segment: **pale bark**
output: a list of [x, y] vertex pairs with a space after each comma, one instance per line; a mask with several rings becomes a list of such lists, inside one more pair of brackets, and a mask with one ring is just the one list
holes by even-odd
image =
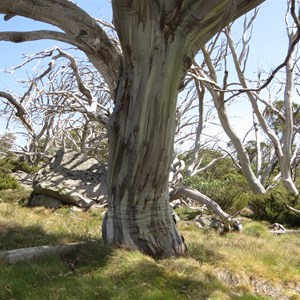
[[[21, 32], [12, 34], [8, 33], [2, 33], [3, 40], [7, 40], [10, 34], [10, 41], [15, 42], [22, 42], [28, 40], [40, 38], [40, 39], [53, 38], [57, 35], [57, 39], [74, 45], [83, 51], [107, 81], [112, 93], [115, 91], [119, 78], [122, 66], [121, 54], [116, 45], [112, 42], [104, 31], [98, 24], [96, 20], [81, 9], [73, 2], [65, 0], [0, 0], [0, 13], [12, 16], [17, 15], [26, 17], [53, 25], [61, 29], [65, 35], [60, 32], [51, 31], [43, 35], [38, 36], [37, 32], [33, 33], [25, 33]], [[19, 34], [19, 39], [14, 38]]]
[[[294, 53], [292, 52], [287, 62], [286, 68], [286, 77], [284, 98], [285, 114], [285, 126], [284, 130], [282, 151], [283, 155], [281, 159], [279, 159], [280, 164], [281, 176], [284, 184], [287, 190], [291, 193], [295, 195], [299, 194], [298, 190], [293, 181], [291, 175], [291, 170], [292, 148], [293, 126], [293, 103], [292, 101], [293, 97], [294, 73]], [[291, 44], [294, 38], [294, 34], [290, 32], [289, 36], [290, 44]]]
[[229, 122], [228, 114], [227, 113], [226, 104], [222, 101], [222, 97], [212, 90], [211, 91], [219, 117], [221, 123], [224, 130], [230, 139], [236, 149], [239, 161], [241, 168], [241, 170], [254, 193], [266, 193], [265, 189], [262, 185], [259, 180], [255, 175], [251, 167], [251, 163], [249, 157], [245, 148], [241, 140]]
[[272, 233], [276, 235], [287, 234], [300, 234], [300, 231], [298, 230], [270, 230], [270, 233]]
[[31, 121], [26, 110], [23, 105], [14, 98], [14, 96], [9, 93], [1, 91], [0, 92], [0, 98], [4, 98], [5, 99], [13, 106], [16, 111], [15, 115], [16, 115], [17, 119], [18, 117], [24, 125], [31, 134], [35, 133]]
[[189, 164], [187, 170], [187, 176], [193, 176], [202, 171], [197, 168], [199, 167], [198, 163], [199, 155], [201, 144], [201, 135], [203, 130], [204, 124], [204, 87], [200, 85], [202, 83], [194, 79], [198, 98], [198, 123], [195, 135], [195, 140]]
[[195, 167], [191, 173], [188, 173], [188, 176], [194, 176], [209, 169], [210, 168], [212, 168], [215, 164], [221, 160], [226, 157], [226, 154], [225, 154], [220, 157], [213, 159], [206, 165], [200, 168], [200, 163], [196, 166]]
[[76, 40], [75, 40], [66, 34], [59, 32], [52, 31], [48, 30], [38, 30], [40, 31], [24, 32], [0, 32], [0, 40], [3, 41], [8, 41], [16, 43], [18, 43], [30, 41], [34, 41], [44, 39], [50, 39], [67, 43], [72, 44], [78, 47], [79, 49], [81, 46], [79, 42], [77, 45]]
[[288, 205], [287, 204], [288, 209], [289, 209], [294, 212], [298, 214], [300, 214], [300, 210], [294, 208]]
[[47, 246], [49, 245], [26, 248], [22, 248], [13, 250], [5, 251], [0, 251], [0, 263], [7, 264], [15, 264], [19, 262], [34, 260], [48, 255], [55, 254], [60, 255], [68, 253], [75, 250], [84, 244], [84, 242], [77, 242], [75, 243], [71, 243], [63, 245], [55, 246]]
[[[290, 110], [288, 123], [285, 132], [285, 144], [284, 148], [282, 147], [279, 139], [274, 132], [267, 123], [265, 119], [260, 111], [257, 101], [256, 93], [248, 89], [247, 83], [236, 53], [234, 44], [232, 38], [230, 34], [230, 28], [227, 28], [225, 32], [232, 55], [233, 59], [240, 83], [245, 90], [248, 97], [252, 106], [254, 112], [259, 122], [261, 127], [270, 139], [275, 147], [275, 152], [277, 156], [279, 162], [282, 175], [282, 179], [285, 186], [288, 191], [293, 194], [298, 195], [298, 191], [295, 185], [292, 180], [290, 170], [290, 161], [291, 157], [289, 148], [291, 148], [292, 121], [291, 116], [292, 112], [290, 100], [290, 95], [291, 91], [290, 88], [292, 83], [290, 82], [291, 78], [288, 77], [292, 74], [287, 73], [287, 89], [285, 93], [285, 99], [288, 103], [286, 108]], [[291, 57], [288, 57], [286, 69], [290, 72]]]
[[260, 127], [255, 115], [256, 114], [253, 114], [254, 124], [255, 135], [256, 145], [256, 175], [258, 179], [262, 184], [263, 186], [263, 182], [261, 181], [262, 175], [262, 161], [261, 140], [261, 136], [259, 130]]
[[[265, 189], [260, 182], [256, 176], [251, 168], [251, 164], [246, 150], [241, 140], [229, 121], [226, 104], [224, 100], [224, 94], [216, 90], [209, 83], [204, 83], [207, 87], [213, 99], [220, 121], [225, 132], [230, 139], [236, 149], [241, 169], [247, 181], [253, 192], [258, 193], [266, 193]], [[217, 76], [215, 68], [208, 53], [206, 48], [203, 46], [202, 50], [206, 64], [207, 64], [211, 76], [216, 85], [217, 80]]]
[[[226, 1], [216, 1], [204, 2], [194, 1], [176, 6], [176, 2], [172, 3], [173, 10], [166, 10], [163, 21], [160, 17], [161, 8], [156, 2], [124, 1], [113, 1], [114, 23], [119, 36], [124, 55], [124, 74], [118, 87], [115, 110], [110, 120], [110, 152], [108, 185], [109, 189], [109, 199], [107, 216], [103, 226], [105, 239], [110, 243], [120, 243], [154, 256], [167, 256], [184, 253], [185, 245], [174, 224], [170, 212], [168, 190], [168, 172], [172, 156], [175, 125], [175, 113], [179, 82], [184, 73], [191, 65], [192, 61], [188, 54], [193, 53], [196, 45], [200, 46], [208, 40], [217, 29], [221, 27], [228, 16], [225, 11], [231, 11], [230, 3]], [[207, 26], [211, 23], [208, 31], [198, 29], [202, 26]], [[211, 10], [211, 14], [203, 13]]]
[[173, 197], [173, 199], [177, 198], [180, 196], [188, 197], [193, 200], [197, 201], [204, 205], [205, 205], [215, 213], [221, 220], [225, 227], [225, 230], [229, 230], [234, 229], [238, 231], [242, 231], [242, 226], [240, 222], [236, 219], [225, 212], [222, 209], [218, 204], [208, 197], [196, 190], [192, 188], [186, 187], [181, 187], [171, 192], [171, 197]]
[[[109, 243], [121, 243], [154, 256], [168, 256], [176, 254], [183, 254], [185, 250], [184, 242], [176, 229], [170, 212], [168, 190], [168, 172], [172, 157], [175, 126], [175, 114], [178, 85], [183, 71], [183, 53], [181, 45], [185, 42], [179, 36], [168, 48], [160, 36], [152, 36], [155, 32], [159, 32], [159, 23], [146, 22], [145, 28], [137, 27], [137, 32], [132, 28], [133, 32], [132, 36], [136, 41], [122, 41], [122, 43], [129, 44], [133, 43], [130, 53], [130, 63], [125, 66], [126, 76], [119, 85], [116, 102], [116, 108], [110, 120], [110, 153], [108, 185], [109, 189], [109, 199], [106, 227], [107, 231], [105, 235]], [[148, 62], [148, 57], [152, 57], [152, 64]], [[132, 26], [127, 19], [128, 27]], [[130, 34], [123, 34], [126, 38]], [[115, 22], [117, 30], [119, 25]], [[129, 124], [126, 120], [132, 120]], [[148, 41], [146, 37], [151, 37]]]
[[[269, 156], [269, 160], [266, 167], [265, 168], [262, 174], [261, 179], [262, 184], [265, 185], [267, 180], [270, 179], [271, 175], [272, 175], [275, 168], [278, 162], [278, 159], [275, 153], [275, 150], [272, 149]], [[270, 188], [269, 186], [268, 189]]]

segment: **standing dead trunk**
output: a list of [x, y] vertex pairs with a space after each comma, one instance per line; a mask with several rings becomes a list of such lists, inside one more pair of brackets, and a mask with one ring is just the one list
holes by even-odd
[[[292, 53], [288, 60], [285, 68], [286, 74], [286, 79], [284, 96], [285, 118], [285, 123], [283, 139], [282, 153], [282, 157], [279, 161], [282, 180], [285, 187], [290, 193], [296, 196], [299, 194], [298, 190], [295, 184], [292, 179], [291, 172], [292, 145], [293, 129], [293, 103], [292, 101], [293, 97], [294, 73], [294, 53]], [[290, 33], [289, 36], [290, 45], [294, 38], [294, 34]]]
[[[211, 95], [219, 117], [220, 122], [225, 132], [230, 139], [236, 149], [240, 165], [241, 165], [241, 170], [244, 176], [253, 192], [260, 194], [266, 192], [264, 188], [259, 180], [255, 175], [252, 169], [248, 154], [241, 140], [229, 121], [226, 105], [224, 101], [224, 94], [221, 93], [212, 88], [209, 84], [204, 83], [207, 87]], [[214, 67], [206, 47], [202, 47], [202, 52], [204, 56], [206, 64], [207, 64], [212, 78], [217, 83], [217, 75], [215, 67]]]

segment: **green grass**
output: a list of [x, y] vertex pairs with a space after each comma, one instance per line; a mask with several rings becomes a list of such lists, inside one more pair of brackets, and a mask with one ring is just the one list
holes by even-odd
[[110, 248], [103, 245], [101, 238], [101, 211], [75, 212], [66, 207], [55, 211], [42, 208], [29, 208], [18, 206], [16, 200], [0, 203], [0, 251], [31, 246], [64, 244], [69, 242], [94, 240], [83, 245], [76, 251], [62, 256], [52, 255], [38, 260], [19, 263], [15, 265], [0, 265], [0, 299], [50, 299], [155, 299], [168, 299], [255, 300], [282, 299], [299, 300], [296, 287], [300, 288], [300, 241], [299, 236], [286, 235], [277, 237], [269, 233], [264, 224], [250, 221], [246, 221], [244, 233], [236, 233], [220, 236], [213, 231], [204, 231], [185, 221], [179, 222], [180, 231], [184, 236], [189, 248], [188, 254], [183, 257], [155, 260], [136, 251], [130, 251], [120, 248]]

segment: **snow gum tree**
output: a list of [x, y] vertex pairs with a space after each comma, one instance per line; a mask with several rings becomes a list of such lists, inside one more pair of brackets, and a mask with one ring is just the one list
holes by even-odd
[[109, 198], [108, 211], [103, 224], [103, 237], [107, 243], [124, 245], [156, 257], [164, 257], [184, 254], [186, 246], [172, 219], [169, 205], [168, 184], [169, 167], [172, 159], [175, 122], [176, 101], [180, 82], [191, 65], [195, 55], [213, 35], [235, 19], [260, 4], [263, 0], [118, 0], [112, 0], [113, 14], [113, 21], [119, 38], [121, 51], [94, 19], [69, 0], [1, 0], [0, 5], [0, 13], [4, 14], [5, 21], [17, 15], [23, 16], [55, 25], [61, 31], [41, 30], [30, 32], [0, 32], [0, 40], [19, 42], [48, 38], [62, 41], [75, 45], [84, 52], [106, 80], [115, 101], [114, 111], [109, 121], [109, 176], [108, 180]]

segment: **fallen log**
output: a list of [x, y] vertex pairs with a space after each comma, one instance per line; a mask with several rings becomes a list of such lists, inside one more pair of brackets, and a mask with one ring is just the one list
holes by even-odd
[[48, 245], [35, 247], [25, 248], [16, 249], [7, 251], [0, 251], [0, 264], [14, 264], [18, 262], [25, 261], [33, 260], [34, 259], [52, 254], [65, 254], [77, 249], [80, 246], [86, 242], [75, 242], [77, 243], [73, 243], [55, 246], [50, 246]]
[[294, 208], [288, 205], [287, 204], [288, 209], [289, 209], [295, 213], [298, 214], [300, 214], [300, 210]]
[[242, 225], [239, 220], [236, 219], [222, 210], [222, 209], [218, 204], [208, 197], [196, 190], [192, 188], [188, 187], [180, 187], [170, 193], [170, 199], [179, 198], [180, 196], [187, 197], [188, 197], [203, 204], [204, 204], [216, 214], [220, 218], [223, 225], [224, 226], [223, 231], [224, 232], [233, 231], [231, 230], [238, 231], [242, 231]]
[[300, 230], [271, 230], [268, 232], [275, 234], [275, 235], [288, 234], [300, 234]]

